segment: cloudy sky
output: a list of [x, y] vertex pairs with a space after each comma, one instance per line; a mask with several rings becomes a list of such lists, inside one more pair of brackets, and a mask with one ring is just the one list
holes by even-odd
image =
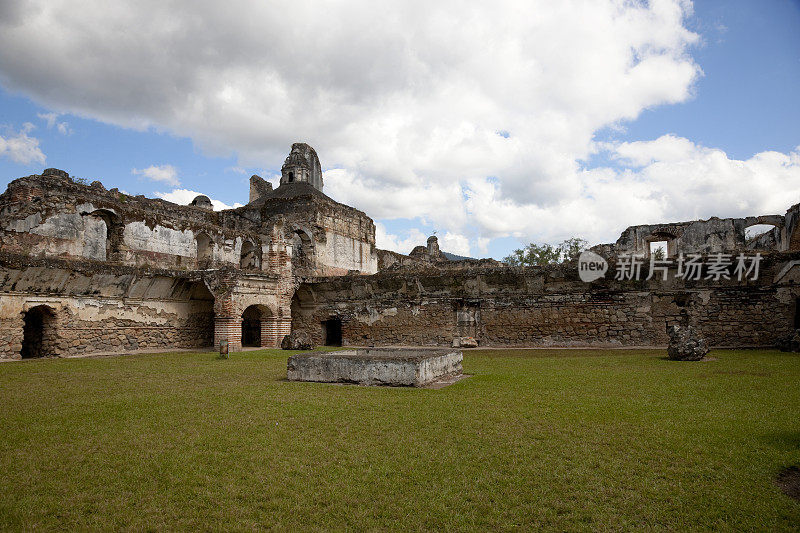
[[50, 166], [130, 192], [187, 203], [198, 193], [208, 194], [219, 209], [247, 201], [249, 175], [256, 173], [274, 180], [292, 142], [309, 142], [321, 157], [327, 195], [359, 208], [376, 220], [379, 246], [407, 253], [435, 230], [443, 249], [462, 255], [502, 257], [528, 242], [556, 242], [575, 235], [594, 243], [614, 241], [625, 227], [635, 224], [783, 212], [800, 197], [800, 2], [789, 0], [736, 1], [634, 0], [402, 1], [177, 2], [140, 0], [136, 2], [0, 1], [0, 185]]

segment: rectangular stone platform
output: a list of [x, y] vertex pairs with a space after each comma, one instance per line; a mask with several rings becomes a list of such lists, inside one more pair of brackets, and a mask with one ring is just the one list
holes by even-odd
[[287, 376], [290, 381], [299, 381], [351, 383], [365, 385], [408, 386], [420, 387], [431, 384], [443, 378], [462, 374], [462, 352], [451, 349], [368, 348], [324, 353], [310, 352], [290, 356], [287, 365]]

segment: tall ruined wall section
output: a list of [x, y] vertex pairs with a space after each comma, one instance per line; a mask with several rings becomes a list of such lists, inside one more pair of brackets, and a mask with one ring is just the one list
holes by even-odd
[[361, 211], [334, 201], [306, 183], [284, 184], [272, 193], [243, 208], [237, 209], [244, 217], [275, 228], [292, 247], [290, 255], [296, 256], [299, 251], [301, 256], [295, 264], [301, 276], [324, 275], [329, 276], [344, 275], [353, 270], [368, 274], [377, 273], [378, 265], [375, 244], [375, 225], [371, 218]]
[[772, 284], [776, 273], [787, 261], [764, 260], [760, 282], [685, 282], [671, 278], [665, 282], [600, 280], [589, 284], [577, 280], [577, 268], [505, 268], [411, 271], [400, 269], [367, 277], [326, 278], [302, 285], [293, 302], [293, 328], [308, 329], [319, 343], [324, 341], [324, 320], [341, 319], [344, 343], [358, 345], [450, 345], [456, 337], [472, 336], [485, 346], [608, 346], [662, 345], [667, 343], [666, 327], [670, 325], [690, 323], [698, 327], [714, 346], [773, 346], [777, 340], [788, 335], [794, 326], [798, 287]]

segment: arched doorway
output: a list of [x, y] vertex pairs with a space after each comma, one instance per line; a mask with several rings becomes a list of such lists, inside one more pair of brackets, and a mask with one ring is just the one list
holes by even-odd
[[267, 306], [261, 305], [251, 305], [245, 309], [242, 315], [242, 320], [241, 343], [243, 347], [260, 347], [268, 345], [267, 319], [273, 315]]
[[38, 305], [25, 312], [23, 316], [23, 338], [22, 347], [20, 353], [22, 359], [53, 356], [57, 355], [56, 346], [55, 313], [53, 309], [45, 305]]
[[99, 260], [118, 260], [120, 245], [122, 238], [123, 226], [118, 215], [107, 209], [98, 209], [90, 213], [86, 212], [81, 213], [84, 218], [84, 246], [83, 255], [88, 258]]

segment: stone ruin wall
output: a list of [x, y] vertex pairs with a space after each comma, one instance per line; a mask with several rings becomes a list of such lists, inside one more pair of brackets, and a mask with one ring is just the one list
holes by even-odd
[[[316, 191], [314, 195], [303, 195], [302, 183], [294, 187], [297, 196], [275, 196], [237, 209], [216, 212], [194, 206], [181, 206], [161, 200], [123, 194], [115, 189], [107, 190], [98, 181], [89, 186], [78, 184], [61, 171], [50, 169], [50, 173], [25, 177], [14, 181], [0, 197], [0, 249], [5, 252], [50, 257], [66, 257], [157, 268], [191, 270], [225, 267], [241, 267], [242, 250], [245, 245], [254, 246], [256, 261], [247, 268], [274, 273], [279, 266], [269, 260], [283, 253], [291, 257], [296, 233], [302, 233], [310, 239], [312, 254], [308, 275], [339, 275], [355, 270], [370, 274], [377, 271], [374, 222], [362, 212], [337, 203]], [[204, 238], [210, 242], [203, 255], [198, 243]]]
[[44, 355], [66, 356], [148, 349], [197, 348], [212, 345], [214, 329], [214, 298], [200, 279], [181, 278], [173, 272], [144, 272], [123, 268], [75, 268], [75, 264], [54, 260], [20, 261], [3, 253], [0, 263], [0, 359], [19, 359], [24, 333], [24, 312], [42, 305], [51, 316], [45, 330]]
[[[474, 337], [486, 346], [625, 346], [666, 344], [666, 326], [688, 322], [698, 327], [714, 346], [772, 346], [796, 326], [797, 293], [800, 286], [800, 256], [788, 252], [800, 250], [800, 203], [782, 215], [628, 227], [616, 243], [593, 247], [609, 259], [623, 253], [649, 254], [649, 242], [668, 240], [668, 254], [761, 251], [767, 255], [759, 282], [746, 284], [614, 282], [581, 283], [575, 267], [507, 268], [492, 260], [449, 260], [439, 251], [434, 238], [408, 256], [375, 249], [375, 223], [361, 211], [335, 202], [307, 183], [287, 184], [273, 191], [262, 178], [252, 177], [250, 203], [238, 209], [213, 212], [207, 198], [188, 207], [121, 193], [96, 182], [89, 186], [73, 181], [65, 172], [53, 169], [14, 181], [0, 197], [0, 358], [18, 358], [26, 313], [34, 307], [48, 310], [44, 342], [55, 355], [72, 355], [148, 349], [195, 348], [228, 341], [231, 350], [241, 349], [244, 315], [251, 308], [259, 312], [260, 346], [275, 346], [291, 329], [306, 328], [319, 344], [325, 341], [324, 321], [340, 320], [345, 345], [450, 345], [455, 337]], [[746, 226], [772, 222], [776, 229], [748, 242], [744, 237]], [[243, 248], [249, 243], [257, 260], [245, 263]], [[202, 256], [200, 240], [211, 242]]]
[[375, 228], [373, 220], [359, 210], [337, 203], [304, 184], [285, 185], [296, 194], [289, 203], [281, 196], [267, 198], [251, 207], [240, 208], [246, 218], [259, 220], [264, 225], [279, 228], [290, 246], [307, 246], [308, 242], [301, 242], [308, 238], [312, 243], [315, 260], [314, 265], [306, 265], [302, 274], [310, 276], [329, 276], [344, 275], [351, 271], [358, 271], [365, 274], [372, 274], [378, 271], [377, 251], [375, 245]]
[[[270, 254], [268, 236], [259, 234], [254, 226], [231, 229], [225, 227], [225, 219], [232, 216], [192, 206], [181, 206], [161, 200], [123, 194], [114, 189], [108, 191], [98, 181], [89, 186], [76, 183], [64, 174], [32, 175], [12, 182], [0, 199], [0, 243], [4, 252], [53, 257], [68, 257], [158, 268], [195, 269], [220, 264], [239, 265], [242, 244], [247, 240], [264, 248], [263, 256]], [[211, 242], [209, 253], [213, 260], [205, 261], [199, 257], [197, 241], [200, 236], [208, 236]]]
[[[631, 254], [650, 256], [649, 243], [654, 242], [667, 242], [667, 256], [674, 257], [680, 254], [698, 253], [703, 254], [722, 252], [728, 253], [750, 251], [780, 252], [800, 249], [800, 246], [792, 247], [790, 243], [792, 233], [795, 229], [797, 205], [788, 210], [786, 215], [767, 215], [738, 218], [721, 218], [713, 217], [707, 220], [660, 224], [653, 224], [632, 226], [623, 231], [620, 237], [613, 245], [600, 245], [610, 255]], [[771, 225], [771, 229], [751, 239], [746, 238], [746, 228], [757, 225]]]
[[456, 337], [470, 336], [478, 339], [482, 346], [594, 346], [598, 347], [667, 345], [667, 325], [692, 323], [717, 347], [770, 347], [793, 330], [798, 292], [796, 285], [782, 286], [770, 282], [785, 261], [764, 260], [760, 281], [741, 284], [732, 281], [716, 284], [709, 282], [681, 282], [671, 279], [666, 282], [618, 282], [607, 280], [586, 284], [577, 279], [577, 265], [555, 268], [515, 268], [436, 270], [405, 272], [397, 270], [368, 277], [324, 278], [301, 286], [293, 302], [293, 328], [308, 329], [318, 344], [325, 341], [324, 322], [333, 318], [341, 319], [343, 343], [354, 345], [450, 345]]
[[[226, 340], [233, 352], [242, 348], [244, 315], [248, 307], [257, 310], [261, 346], [275, 347], [290, 330], [290, 302], [296, 288], [304, 276], [345, 274], [352, 271], [377, 271], [373, 221], [362, 212], [337, 203], [304, 183], [272, 190], [256, 175], [251, 180], [251, 203], [238, 209], [214, 212], [207, 197], [199, 197], [189, 207], [105, 189], [98, 181], [88, 186], [70, 178], [66, 172], [49, 168], [44, 173], [14, 180], [0, 197], [0, 358], [19, 358], [26, 318], [42, 310], [48, 318], [43, 337], [58, 339], [48, 345], [49, 355], [68, 355], [211, 346]], [[307, 239], [303, 262], [296, 257], [300, 233]]]

